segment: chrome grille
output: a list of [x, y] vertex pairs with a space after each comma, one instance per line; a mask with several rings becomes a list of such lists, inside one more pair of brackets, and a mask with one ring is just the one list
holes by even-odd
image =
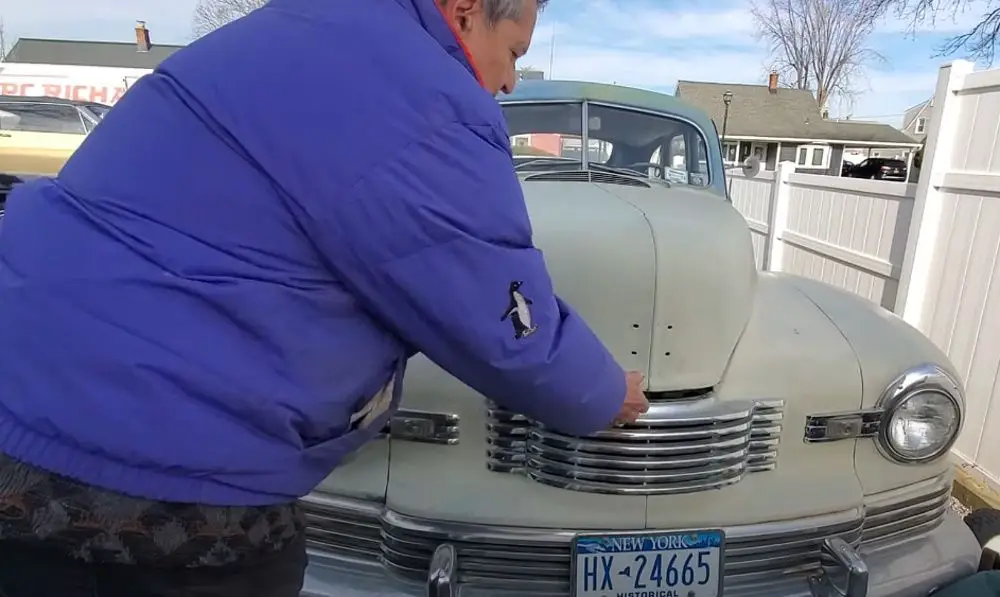
[[738, 482], [745, 473], [771, 470], [775, 467], [781, 427], [783, 401], [751, 401], [723, 402], [712, 397], [693, 401], [652, 402], [649, 412], [634, 424], [600, 432], [584, 438], [562, 434], [493, 403], [487, 406], [487, 467], [492, 471], [521, 473], [538, 482], [572, 490], [599, 493], [645, 495], [673, 494], [715, 489]]
[[[309, 547], [351, 559], [379, 560], [388, 571], [408, 579], [425, 580], [432, 552], [445, 541], [455, 546], [458, 556], [458, 581], [479, 588], [508, 588], [532, 595], [565, 595], [569, 594], [571, 545], [575, 532], [477, 525], [421, 520], [386, 510], [382, 504], [362, 503], [315, 493], [301, 501], [309, 521]], [[852, 545], [879, 545], [891, 540], [913, 539], [939, 526], [946, 512], [951, 478], [946, 475], [927, 482], [923, 489], [885, 498], [873, 495], [864, 508], [790, 521], [727, 528], [724, 565], [726, 589], [739, 595], [740, 589], [800, 580], [828, 563], [820, 550], [826, 538], [839, 537]]]
[[319, 492], [314, 492], [299, 501], [299, 505], [304, 512], [307, 524], [306, 533], [306, 546], [325, 551], [330, 551], [342, 556], [370, 560], [377, 559], [381, 553], [381, 517], [383, 510], [383, 505], [333, 497]]

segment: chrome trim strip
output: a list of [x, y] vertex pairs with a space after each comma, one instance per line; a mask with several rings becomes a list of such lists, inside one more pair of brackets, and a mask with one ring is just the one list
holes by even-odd
[[881, 410], [867, 410], [863, 411], [807, 416], [805, 425], [804, 442], [813, 443], [873, 437], [877, 434], [882, 414]]
[[395, 440], [412, 441], [426, 443], [453, 445], [458, 444], [460, 438], [459, 415], [452, 413], [437, 412], [408, 409], [399, 409], [393, 416], [383, 432]]

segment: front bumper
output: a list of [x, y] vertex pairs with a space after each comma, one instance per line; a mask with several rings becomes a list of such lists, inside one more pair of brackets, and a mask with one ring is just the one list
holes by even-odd
[[[724, 592], [727, 597], [902, 597], [925, 597], [935, 590], [976, 572], [981, 552], [978, 542], [958, 516], [949, 512], [939, 526], [929, 533], [909, 540], [875, 547], [864, 547], [856, 551], [840, 541], [839, 564], [823, 577], [803, 577], [754, 586], [744, 586]], [[321, 552], [312, 551], [301, 597], [408, 597], [460, 595], [464, 597], [512, 597], [516, 593], [483, 589], [469, 590], [453, 583], [454, 574], [448, 572], [449, 564], [461, 568], [461, 561], [449, 561], [447, 549], [441, 549], [425, 584], [406, 582], [387, 575], [380, 564], [361, 560], [355, 561], [332, 557]], [[847, 569], [854, 567], [852, 585], [847, 593]], [[835, 552], [838, 542], [827, 543]]]

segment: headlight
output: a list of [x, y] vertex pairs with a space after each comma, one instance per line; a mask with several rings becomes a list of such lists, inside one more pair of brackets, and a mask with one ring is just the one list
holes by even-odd
[[882, 412], [877, 441], [879, 449], [886, 457], [901, 463], [909, 464], [924, 463], [938, 458], [947, 452], [956, 440], [962, 424], [964, 401], [960, 385], [952, 376], [936, 365], [922, 365], [903, 374], [889, 386], [879, 401], [879, 407]]

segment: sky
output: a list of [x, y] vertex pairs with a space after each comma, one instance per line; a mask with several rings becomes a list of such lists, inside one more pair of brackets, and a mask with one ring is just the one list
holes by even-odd
[[[673, 93], [677, 79], [764, 84], [771, 64], [766, 45], [755, 39], [748, 0], [552, 0], [540, 19], [531, 49], [520, 64], [545, 71], [552, 78], [610, 82]], [[880, 23], [868, 44], [885, 59], [870, 65], [864, 78], [856, 82], [858, 93], [852, 102], [838, 102], [830, 106], [832, 116], [881, 121], [900, 127], [904, 110], [932, 96], [939, 66], [962, 56], [937, 56], [939, 48], [950, 36], [966, 31], [982, 12], [974, 7], [962, 14], [942, 16], [911, 33], [906, 22], [891, 17]], [[135, 20], [146, 20], [154, 43], [185, 43], [191, 39], [191, 15], [197, 0], [0, 0], [0, 11], [8, 38], [29, 37], [131, 41]]]

